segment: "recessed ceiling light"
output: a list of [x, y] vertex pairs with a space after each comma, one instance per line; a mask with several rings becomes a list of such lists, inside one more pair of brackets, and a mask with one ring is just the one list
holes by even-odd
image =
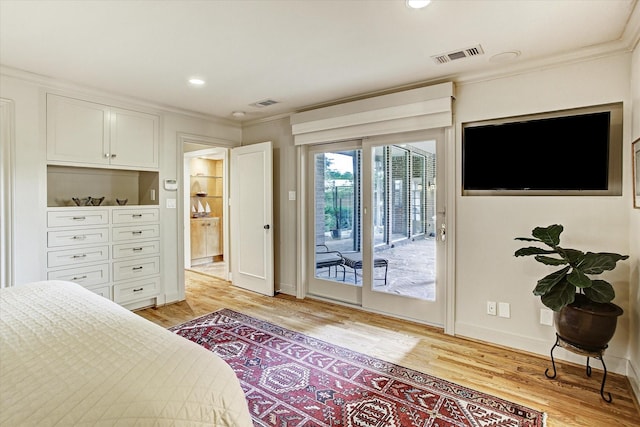
[[191, 78], [187, 81], [192, 85], [197, 86], [201, 86], [205, 84], [205, 82], [203, 79], [194, 77], [195, 78]]
[[432, 1], [430, 0], [406, 0], [406, 6], [413, 9], [420, 9], [426, 7]]
[[233, 111], [232, 114], [232, 116], [236, 118], [240, 118], [244, 117], [246, 113], [242, 111]]

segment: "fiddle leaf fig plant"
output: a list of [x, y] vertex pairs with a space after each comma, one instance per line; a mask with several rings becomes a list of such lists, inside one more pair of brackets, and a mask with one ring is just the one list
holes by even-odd
[[541, 243], [547, 247], [528, 246], [517, 250], [514, 255], [518, 257], [525, 256], [534, 256], [535, 260], [545, 265], [563, 267], [537, 281], [533, 294], [541, 297], [542, 304], [557, 312], [563, 307], [574, 302], [576, 292], [582, 293], [590, 300], [597, 303], [604, 303], [611, 302], [615, 296], [615, 290], [609, 282], [601, 279], [592, 279], [588, 275], [597, 275], [614, 269], [618, 261], [626, 259], [630, 256], [604, 252], [595, 253], [560, 247], [560, 236], [564, 229], [562, 225], [555, 224], [547, 227], [537, 227], [532, 230], [532, 238], [526, 237], [518, 237], [514, 240]]

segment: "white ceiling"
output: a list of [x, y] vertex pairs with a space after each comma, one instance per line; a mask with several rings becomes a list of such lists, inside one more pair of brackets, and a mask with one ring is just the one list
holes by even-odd
[[[636, 0], [434, 0], [426, 9], [408, 10], [403, 0], [339, 0], [93, 1], [0, 1], [0, 64], [7, 69], [19, 69], [164, 106], [232, 119], [232, 110], [248, 112], [242, 121], [271, 116], [391, 88], [447, 80], [463, 80], [632, 49], [640, 34], [640, 10]], [[486, 54], [438, 65], [431, 57], [480, 44]], [[494, 62], [493, 55], [516, 50], [522, 54], [511, 62]], [[187, 78], [198, 75], [208, 82], [201, 89], [188, 86]], [[271, 98], [280, 103], [260, 109], [249, 104]]]

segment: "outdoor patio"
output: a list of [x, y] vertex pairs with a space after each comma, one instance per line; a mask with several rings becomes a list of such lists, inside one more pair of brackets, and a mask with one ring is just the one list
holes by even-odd
[[[384, 267], [374, 267], [374, 290], [377, 291], [430, 300], [435, 300], [435, 241], [432, 237], [404, 241], [391, 248], [375, 251], [374, 258], [383, 258], [388, 260], [388, 265], [386, 285], [384, 281]], [[324, 242], [330, 251], [339, 251], [346, 257], [355, 252], [349, 250], [351, 239], [337, 239]], [[338, 265], [336, 274], [336, 267], [326, 268], [317, 269], [316, 277], [342, 282], [342, 267]], [[345, 266], [345, 282], [355, 285], [356, 281], [355, 269]], [[357, 270], [357, 286], [362, 286], [362, 270]]]

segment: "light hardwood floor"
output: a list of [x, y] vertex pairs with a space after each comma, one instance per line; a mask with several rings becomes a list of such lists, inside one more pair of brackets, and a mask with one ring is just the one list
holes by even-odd
[[[351, 308], [308, 299], [302, 300], [286, 295], [267, 297], [237, 288], [226, 282], [209, 276], [186, 271], [186, 301], [157, 308], [138, 311], [139, 315], [164, 327], [169, 327], [222, 308], [228, 308], [345, 347], [404, 366], [520, 404], [547, 412], [547, 427], [574, 426], [587, 427], [640, 426], [640, 411], [627, 377], [609, 373], [605, 388], [612, 393], [614, 403], [608, 404], [600, 398], [599, 390], [602, 372], [595, 368], [591, 378], [586, 377], [584, 367], [564, 362], [557, 363], [558, 377], [554, 380], [547, 379], [543, 373], [550, 364], [548, 358], [444, 334], [439, 329]], [[598, 361], [593, 361], [593, 368], [600, 366]]]

